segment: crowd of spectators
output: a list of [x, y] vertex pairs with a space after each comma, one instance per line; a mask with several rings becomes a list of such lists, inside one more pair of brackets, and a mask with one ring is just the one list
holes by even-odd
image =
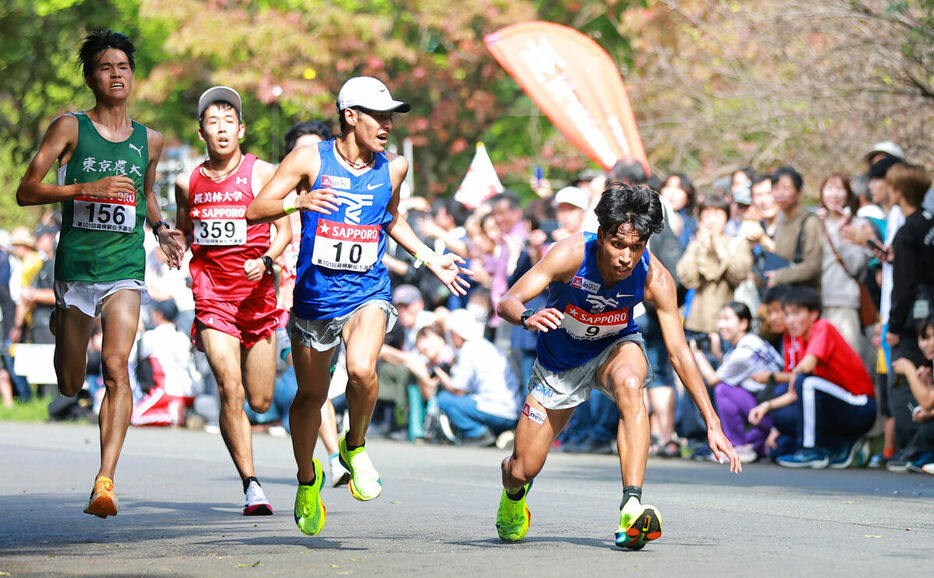
[[[399, 211], [429, 246], [461, 255], [475, 273], [468, 296], [456, 297], [390, 240], [384, 260], [391, 274], [398, 324], [387, 334], [379, 364], [380, 394], [370, 433], [399, 440], [506, 447], [511, 441], [535, 357], [535, 334], [502, 322], [495, 314], [495, 302], [559, 240], [597, 227], [593, 209], [609, 180], [651, 185], [662, 197], [667, 230], [651, 239], [650, 248], [677, 281], [685, 331], [728, 436], [746, 462], [767, 458], [787, 467], [884, 466], [893, 471], [934, 469], [934, 388], [931, 374], [934, 340], [931, 299], [934, 294], [934, 200], [927, 171], [908, 162], [899, 146], [889, 142], [874, 145], [865, 158], [866, 170], [853, 176], [839, 171], [825, 176], [811, 195], [797, 169], [785, 166], [770, 170], [739, 169], [706, 190], [697, 190], [688, 175], [648, 176], [639, 163], [621, 162], [609, 173], [589, 170], [559, 189], [540, 177], [530, 183], [537, 197], [526, 203], [507, 190], [470, 209], [448, 197], [433, 201], [405, 194]], [[147, 246], [147, 284], [153, 303], [144, 306], [131, 376], [136, 403], [134, 425], [187, 425], [217, 430], [217, 391], [205, 360], [189, 342], [194, 309], [187, 269], [170, 270], [157, 246]], [[13, 369], [11, 343], [53, 343], [48, 320], [54, 307], [53, 278], [57, 215], [49, 211], [36, 228], [0, 232], [0, 304], [5, 342], [0, 370], [0, 395], [5, 406], [31, 397], [32, 389]], [[653, 310], [639, 306], [635, 312], [656, 377], [645, 391], [652, 423], [652, 456], [717, 459], [704, 450], [705, 431], [697, 411], [672, 372]], [[618, 415], [615, 403], [597, 392], [578, 411], [555, 443], [560, 451], [614, 453]], [[250, 414], [251, 421], [274, 432], [288, 433], [288, 407], [295, 390], [286, 331], [280, 331], [275, 403], [267, 414]], [[288, 309], [296, 249], [279, 259], [280, 305]], [[335, 355], [331, 394], [339, 418], [343, 404], [342, 352]], [[100, 373], [92, 339], [87, 390], [100, 396]], [[870, 438], [882, 438], [877, 455], [870, 455]]]

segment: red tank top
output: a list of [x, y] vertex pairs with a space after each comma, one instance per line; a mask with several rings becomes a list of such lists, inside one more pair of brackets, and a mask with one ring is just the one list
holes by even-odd
[[195, 300], [210, 299], [242, 299], [255, 293], [264, 294], [274, 292], [273, 275], [265, 275], [258, 283], [247, 280], [243, 267], [246, 260], [259, 258], [270, 248], [270, 224], [247, 224], [245, 213], [254, 196], [251, 181], [256, 156], [246, 153], [238, 170], [224, 181], [218, 183], [202, 175], [200, 166], [194, 170], [190, 178], [189, 197], [190, 216], [193, 224], [190, 270], [193, 283], [192, 288]]

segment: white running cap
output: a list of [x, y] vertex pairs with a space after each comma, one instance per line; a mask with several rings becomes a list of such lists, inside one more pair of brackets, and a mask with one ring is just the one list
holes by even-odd
[[378, 112], [394, 111], [402, 113], [410, 112], [410, 104], [393, 99], [387, 87], [377, 78], [362, 76], [352, 78], [346, 81], [340, 90], [336, 107], [341, 111], [353, 107], [359, 107]]
[[215, 86], [208, 89], [200, 96], [198, 106], [198, 116], [199, 120], [203, 116], [204, 112], [211, 104], [222, 101], [230, 103], [237, 110], [238, 118], [242, 119], [242, 102], [239, 93], [235, 90], [226, 86]]
[[590, 195], [585, 191], [577, 187], [572, 186], [568, 186], [559, 190], [554, 197], [553, 205], [556, 207], [563, 203], [569, 204], [586, 211], [589, 207], [590, 203]]

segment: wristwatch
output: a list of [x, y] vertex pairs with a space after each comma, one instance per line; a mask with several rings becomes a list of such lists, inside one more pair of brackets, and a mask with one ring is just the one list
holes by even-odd
[[265, 270], [267, 274], [273, 274], [273, 259], [267, 255], [263, 255], [261, 258], [265, 266]]
[[169, 225], [167, 222], [160, 220], [152, 225], [152, 231], [157, 240], [158, 239], [160, 230], [163, 227], [167, 229], [171, 227]]
[[530, 329], [526, 325], [526, 321], [537, 312], [531, 309], [527, 309], [521, 314], [520, 321], [522, 327], [527, 330]]

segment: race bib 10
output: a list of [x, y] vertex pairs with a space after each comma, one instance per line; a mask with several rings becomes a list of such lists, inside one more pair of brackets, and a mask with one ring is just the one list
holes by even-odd
[[380, 231], [380, 225], [360, 225], [340, 223], [319, 219], [317, 227], [312, 259], [314, 265], [337, 270], [344, 270], [362, 272], [368, 271], [377, 262]]
[[628, 327], [630, 315], [628, 309], [624, 310], [611, 311], [598, 314], [589, 313], [569, 303], [564, 312], [565, 316], [561, 325], [573, 338], [584, 340], [598, 340], [619, 334]]
[[126, 233], [130, 233], [134, 230], [136, 223], [135, 213], [136, 197], [135, 193], [118, 199], [100, 199], [93, 197], [77, 197], [73, 204], [73, 227], [82, 229]]

